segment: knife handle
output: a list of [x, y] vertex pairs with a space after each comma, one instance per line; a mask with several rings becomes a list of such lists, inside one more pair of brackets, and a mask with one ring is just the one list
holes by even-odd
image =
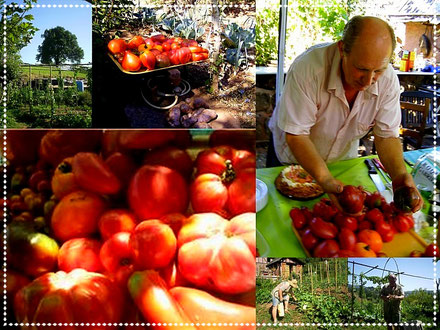
[[377, 172], [375, 168], [371, 159], [365, 159], [364, 161], [367, 166], [368, 170], [368, 173], [371, 174], [377, 174]]

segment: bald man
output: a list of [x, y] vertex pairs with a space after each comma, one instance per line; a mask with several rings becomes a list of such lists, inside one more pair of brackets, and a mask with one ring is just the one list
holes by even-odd
[[[297, 163], [310, 173], [334, 201], [334, 194], [342, 191], [343, 183], [333, 177], [327, 167], [328, 163], [356, 157], [360, 139], [372, 129], [374, 135], [376, 149], [381, 161], [392, 178], [394, 190], [401, 186], [415, 187], [412, 177], [406, 170], [399, 135], [399, 127], [401, 119], [400, 104], [400, 85], [396, 74], [389, 62], [396, 44], [393, 29], [384, 21], [375, 17], [354, 16], [347, 24], [341, 40], [335, 43], [314, 46], [298, 57], [290, 67], [282, 96], [269, 123], [269, 127], [272, 131], [275, 153], [279, 161], [283, 164]], [[420, 198], [420, 203], [414, 207], [413, 213], [421, 208], [422, 202]]]

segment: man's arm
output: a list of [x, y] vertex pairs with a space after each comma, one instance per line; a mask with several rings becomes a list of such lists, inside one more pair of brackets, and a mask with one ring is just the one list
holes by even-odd
[[327, 193], [336, 193], [341, 192], [343, 188], [343, 184], [332, 176], [328, 169], [326, 164], [319, 154], [308, 135], [293, 135], [286, 132], [286, 140], [289, 147], [297, 161], [317, 182]]
[[404, 163], [402, 147], [399, 138], [382, 138], [376, 135], [375, 136], [375, 142], [376, 148], [379, 158], [391, 177], [394, 191], [399, 187], [406, 186], [415, 188], [419, 196], [419, 202], [412, 211], [413, 212], [419, 211], [423, 204], [423, 200], [418, 191], [411, 175], [407, 171]]

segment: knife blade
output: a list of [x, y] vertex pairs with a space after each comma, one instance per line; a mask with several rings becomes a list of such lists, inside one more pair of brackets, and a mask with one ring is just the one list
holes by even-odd
[[365, 159], [365, 161], [364, 161], [367, 166], [369, 175], [376, 187], [379, 192], [386, 190], [386, 189], [380, 177], [375, 168], [371, 159]]
[[378, 159], [372, 159], [373, 163], [386, 182], [387, 183], [391, 183], [391, 179], [390, 177], [381, 163]]

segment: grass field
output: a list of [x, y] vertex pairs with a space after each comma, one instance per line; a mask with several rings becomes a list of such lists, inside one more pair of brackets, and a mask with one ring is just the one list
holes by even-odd
[[[44, 78], [50, 78], [50, 67], [48, 66], [31, 66], [31, 79]], [[74, 76], [74, 71], [68, 70], [61, 70], [61, 74], [63, 78], [71, 77], [72, 79]], [[52, 66], [52, 78], [56, 78], [59, 77], [59, 70], [56, 66]], [[23, 66], [22, 65], [21, 70], [23, 76], [28, 77], [29, 75], [29, 66]], [[77, 74], [77, 78], [81, 79], [85, 79], [87, 76], [87, 74], [83, 72], [78, 72]]]

